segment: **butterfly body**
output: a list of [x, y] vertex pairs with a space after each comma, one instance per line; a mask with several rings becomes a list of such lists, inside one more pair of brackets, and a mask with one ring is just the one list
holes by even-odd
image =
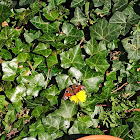
[[65, 100], [69, 99], [69, 97], [73, 96], [71, 95], [76, 95], [79, 91], [83, 90], [85, 86], [81, 85], [73, 84], [72, 86], [68, 87], [65, 91], [64, 95], [62, 99]]

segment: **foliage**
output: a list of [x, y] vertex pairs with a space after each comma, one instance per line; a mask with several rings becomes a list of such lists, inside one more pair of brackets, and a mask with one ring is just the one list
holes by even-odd
[[[91, 134], [95, 135], [102, 134], [107, 134], [122, 138], [126, 140], [131, 139], [140, 140], [140, 84], [140, 2], [137, 0], [87, 0], [50, 0], [46, 1], [36, 0], [0, 0], [0, 91], [0, 136], [2, 140], [7, 139], [21, 140], [34, 139], [45, 140], [62, 139], [73, 134]], [[80, 84], [85, 85], [86, 94], [83, 102], [76, 103], [69, 100], [62, 100], [65, 89], [73, 84]]]

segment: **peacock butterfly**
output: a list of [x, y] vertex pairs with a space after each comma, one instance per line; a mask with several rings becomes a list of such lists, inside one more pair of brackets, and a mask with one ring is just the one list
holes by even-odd
[[72, 85], [67, 88], [66, 89], [64, 95], [62, 99], [65, 100], [67, 100], [70, 96], [75, 95], [80, 91], [84, 89], [85, 86], [84, 85], [80, 85], [74, 84]]

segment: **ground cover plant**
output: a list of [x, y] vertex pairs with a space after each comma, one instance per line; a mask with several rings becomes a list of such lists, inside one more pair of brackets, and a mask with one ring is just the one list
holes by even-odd
[[[42, 140], [65, 139], [75, 139], [84, 135], [96, 135], [105, 134], [119, 137], [125, 140], [131, 139], [140, 140], [140, 60], [140, 0], [47, 0], [0, 0], [0, 134], [1, 140], [10, 139], [18, 140], [37, 139]], [[66, 88], [74, 84], [78, 84], [85, 85], [86, 96], [86, 101], [82, 102], [80, 101], [76, 102], [68, 100], [61, 100]]]

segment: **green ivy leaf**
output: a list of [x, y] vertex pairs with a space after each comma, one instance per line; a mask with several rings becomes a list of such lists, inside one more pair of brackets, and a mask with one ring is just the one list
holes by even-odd
[[119, 40], [115, 40], [111, 41], [111, 42], [107, 44], [107, 48], [111, 49], [109, 50], [115, 50], [113, 49], [118, 48], [118, 44], [117, 44]]
[[140, 35], [140, 31], [136, 30], [136, 31], [133, 36], [126, 38], [122, 40], [123, 45], [128, 54], [128, 58], [134, 60], [139, 60], [140, 58], [140, 45], [139, 47], [140, 41], [139, 37]]
[[140, 16], [135, 13], [132, 7], [128, 6], [130, 7], [128, 7], [122, 12], [118, 12], [120, 11], [115, 12], [111, 18], [110, 19], [109, 23], [121, 25], [122, 27], [121, 33], [122, 35], [126, 35], [126, 33], [128, 33], [132, 25], [137, 24], [139, 22], [140, 18]]
[[127, 125], [123, 125], [121, 126], [115, 127], [113, 128], [112, 126], [110, 133], [110, 135], [121, 138], [126, 139], [128, 139], [128, 137], [129, 136], [125, 135], [129, 133], [129, 129]]
[[51, 54], [52, 50], [50, 49], [49, 48], [49, 44], [45, 44], [40, 42], [38, 45], [38, 47], [37, 45], [33, 51], [34, 52], [38, 54], [40, 54], [46, 57], [46, 58]]
[[122, 28], [122, 27], [116, 24], [110, 24], [103, 18], [104, 19], [100, 19], [96, 24], [91, 26], [90, 29], [90, 33], [91, 37], [93, 37], [98, 40], [104, 40], [105, 42], [109, 42], [114, 39], [118, 38], [119, 34], [120, 36], [120, 32]]
[[56, 35], [52, 34], [43, 34], [38, 40], [42, 42], [50, 44], [55, 47], [57, 46], [55, 46], [56, 44]]
[[72, 0], [71, 4], [72, 5], [70, 6], [75, 8], [80, 6], [81, 7], [85, 4], [85, 0]]
[[66, 101], [62, 100], [60, 108], [54, 112], [56, 114], [63, 117], [68, 119], [72, 119], [72, 118], [77, 112], [77, 108], [78, 110], [77, 106], [78, 107], [76, 103], [74, 102]]
[[102, 44], [98, 44], [96, 40], [92, 37], [91, 40], [88, 41], [87, 44], [84, 45], [84, 48], [87, 54], [93, 56], [95, 54], [101, 53], [103, 53], [101, 52], [106, 50], [106, 46]]
[[15, 41], [15, 45], [12, 49], [11, 47], [12, 52], [16, 55], [21, 52], [23, 51], [23, 49], [26, 45], [20, 41], [22, 40], [18, 38], [16, 38]]
[[2, 80], [9, 81], [13, 81], [15, 79], [18, 66], [16, 62], [13, 60], [12, 61], [8, 61], [2, 62], [2, 66], [3, 74]]
[[72, 81], [68, 75], [64, 74], [61, 74], [56, 76], [56, 81], [60, 90], [62, 90], [67, 87], [73, 84]]
[[53, 9], [50, 13], [47, 12], [47, 8], [44, 8], [43, 11], [43, 15], [49, 20], [53, 21], [57, 19], [59, 15], [59, 14], [57, 9]]
[[6, 95], [10, 100], [11, 101], [18, 112], [21, 111], [22, 107], [22, 105], [23, 105], [21, 101], [22, 99], [22, 97], [26, 96], [26, 90], [25, 86], [21, 85], [16, 86], [18, 87], [13, 88], [10, 90], [5, 91]]
[[39, 31], [35, 33], [28, 32], [30, 33], [28, 33], [27, 29], [24, 34], [24, 37], [27, 43], [30, 43], [34, 40], [38, 38], [42, 35], [40, 31]]
[[126, 84], [126, 89], [125, 87], [126, 91], [133, 92], [131, 91], [136, 91], [140, 90], [140, 87], [138, 83], [137, 84], [138, 78], [139, 77], [135, 76], [130, 75], [127, 79], [127, 80], [129, 84], [127, 86]]
[[105, 0], [92, 0], [94, 4], [94, 7], [98, 7], [103, 5], [105, 2]]
[[85, 85], [86, 90], [89, 92], [97, 92], [99, 89], [99, 84], [104, 80], [104, 76], [100, 73], [94, 71], [87, 66], [84, 67], [80, 70], [82, 73], [83, 74], [82, 79], [83, 80], [82, 85]]
[[70, 49], [67, 51], [61, 53], [60, 55], [61, 63], [61, 67], [66, 68], [70, 68], [68, 67], [72, 66], [76, 68], [81, 69], [85, 64], [82, 57], [81, 56], [81, 50], [80, 45], [79, 45], [75, 46], [75, 47]]
[[57, 56], [57, 54], [53, 53], [47, 58], [47, 64], [48, 68], [52, 68], [53, 66], [54, 65], [58, 63]]
[[79, 22], [80, 23], [82, 24], [80, 25], [84, 25], [88, 20], [83, 13], [79, 7], [76, 7], [74, 14], [74, 16], [71, 20], [70, 22], [77, 26]]
[[63, 119], [65, 118], [58, 116], [52, 116], [50, 115], [46, 117], [47, 118], [42, 119], [42, 122], [45, 129], [48, 134], [50, 135], [50, 139], [55, 139], [60, 137], [64, 134], [63, 133], [62, 129], [65, 128], [65, 129], [69, 127], [70, 123], [66, 120]]
[[29, 53], [20, 52], [16, 58], [17, 60], [17, 62], [25, 62], [29, 56]]
[[75, 29], [77, 28], [71, 24], [70, 24], [66, 22], [64, 22], [62, 28], [63, 33], [67, 36], [64, 36], [65, 40], [64, 41], [65, 43], [69, 43], [74, 42], [80, 40], [84, 37], [83, 31]]
[[71, 67], [68, 72], [70, 76], [74, 77], [78, 80], [81, 80], [82, 74], [83, 73], [79, 72], [81, 71], [73, 67]]
[[[55, 76], [59, 74], [61, 74], [62, 70], [61, 68], [54, 67], [50, 69], [49, 79], [51, 80], [52, 77]], [[47, 77], [48, 72], [48, 68], [47, 68], [46, 64], [42, 63], [39, 65], [39, 69], [43, 71]]]
[[101, 16], [102, 17], [108, 14], [109, 14], [111, 7], [111, 0], [105, 0], [104, 3], [104, 5], [103, 9], [101, 9], [97, 8], [95, 11], [96, 14]]
[[0, 21], [0, 26], [1, 24], [1, 23], [7, 19], [12, 13], [8, 7], [8, 6], [0, 4], [0, 18], [1, 16]]
[[131, 118], [129, 118], [126, 120], [128, 123], [132, 123], [133, 125], [132, 130], [133, 134], [134, 135], [130, 136], [130, 138], [138, 140], [136, 139], [139, 139], [140, 135], [139, 131], [140, 129], [140, 119], [139, 121], [140, 113], [138, 112], [134, 112], [136, 113], [132, 113], [135, 115]]
[[6, 26], [1, 30], [0, 35], [0, 51], [1, 49], [4, 45], [5, 45], [9, 47], [10, 47], [10, 44], [11, 46], [13, 39], [14, 41], [16, 37], [17, 39], [20, 34], [22, 30], [23, 29], [18, 30], [8, 27], [10, 26]]
[[38, 96], [39, 91], [45, 86], [45, 81], [44, 77], [42, 73], [38, 74], [36, 73], [35, 75], [25, 76], [19, 76], [17, 79], [18, 83], [25, 84], [27, 88], [27, 95], [30, 95], [35, 97]]
[[86, 63], [89, 67], [90, 66], [91, 69], [94, 69], [98, 72], [100, 72], [104, 74], [107, 69], [108, 69], [110, 65], [109, 64], [105, 58], [103, 54], [96, 54], [98, 55], [94, 55], [93, 57], [86, 59]]
[[39, 122], [33, 123], [33, 124], [29, 126], [29, 133], [31, 133], [31, 136], [36, 137], [38, 133], [39, 134], [41, 135], [38, 136], [42, 137], [42, 135], [41, 134], [46, 132], [45, 131], [45, 130], [42, 124], [41, 125], [41, 120], [37, 121]]
[[50, 104], [53, 105], [58, 103], [58, 100], [57, 99], [60, 92], [54, 84], [53, 86], [52, 86], [49, 88], [48, 88], [42, 92], [41, 93], [41, 94], [39, 95], [44, 96], [48, 99], [49, 102], [50, 100]]
[[31, 4], [35, 2], [35, 0], [20, 0], [19, 2], [19, 6], [25, 6], [23, 5]]
[[0, 54], [1, 58], [7, 60], [12, 59], [12, 55], [11, 54], [8, 50], [4, 49], [1, 49]]
[[68, 133], [71, 134], [89, 134], [96, 135], [100, 135], [104, 134], [101, 130], [97, 128], [93, 129], [87, 127], [82, 123], [81, 122], [76, 120], [71, 128], [70, 128]]
[[59, 28], [59, 23], [58, 21], [56, 25], [56, 22], [49, 24], [51, 23], [45, 22], [40, 18], [42, 17], [36, 16], [30, 20], [33, 25], [37, 28], [40, 29], [45, 33], [51, 33], [59, 31], [58, 30], [57, 25]]
[[120, 0], [113, 0], [114, 4], [113, 9], [112, 8], [113, 12], [116, 11], [123, 11], [123, 9], [125, 9], [128, 3], [128, 0], [122, 0], [124, 1]]
[[31, 112], [32, 117], [39, 117], [43, 111], [44, 109], [44, 107], [42, 106], [36, 106], [32, 112], [32, 114]]

